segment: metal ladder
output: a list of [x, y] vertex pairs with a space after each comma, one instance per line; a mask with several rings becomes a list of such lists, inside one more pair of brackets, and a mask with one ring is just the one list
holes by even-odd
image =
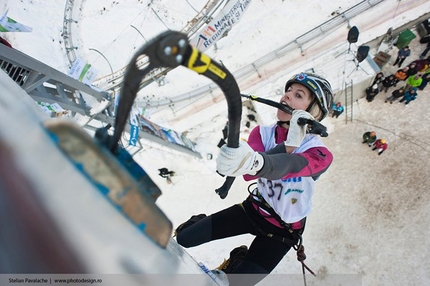
[[345, 98], [345, 102], [344, 106], [345, 110], [344, 109], [345, 115], [345, 123], [352, 122], [353, 120], [353, 98], [354, 100], [353, 91], [353, 80], [351, 79], [350, 83], [346, 82], [345, 83], [344, 92]]

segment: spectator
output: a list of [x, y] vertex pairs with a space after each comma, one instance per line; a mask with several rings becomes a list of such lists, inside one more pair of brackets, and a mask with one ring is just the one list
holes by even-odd
[[407, 91], [406, 91], [403, 97], [399, 102], [400, 103], [405, 101], [405, 105], [408, 105], [409, 103], [417, 98], [417, 88], [415, 87]]
[[366, 98], [368, 102], [370, 102], [374, 100], [375, 96], [379, 93], [379, 89], [377, 84], [376, 84], [372, 86], [367, 88], [366, 91]]
[[416, 66], [418, 72], [424, 72], [429, 68], [429, 64], [430, 56], [428, 58], [424, 59], [416, 60], [411, 63], [412, 64], [413, 62]]
[[430, 80], [430, 70], [429, 72], [424, 74], [421, 78], [422, 78], [422, 82], [420, 86], [418, 86], [419, 91], [420, 90], [423, 90], [426, 86], [427, 84]]
[[166, 179], [167, 183], [170, 184], [172, 183], [171, 178], [171, 177], [175, 175], [175, 172], [174, 171], [170, 171], [166, 168], [164, 167], [160, 169], [158, 169], [159, 171], [159, 176], [160, 176]]
[[397, 70], [395, 74], [394, 75], [396, 80], [396, 84], [393, 86], [397, 86], [395, 85], [400, 81], [405, 81], [407, 78], [407, 72], [409, 69], [409, 67], [405, 67], [405, 68]]
[[398, 64], [399, 68], [400, 68], [405, 59], [411, 54], [411, 49], [410, 51], [409, 46], [406, 46], [406, 47], [399, 49], [398, 53], [397, 54], [397, 58], [394, 64], [393, 64], [394, 66]]
[[428, 41], [425, 49], [420, 56], [420, 59], [423, 59], [427, 54], [430, 49], [430, 40], [429, 43]]
[[413, 62], [408, 65], [409, 70], [408, 68], [407, 73], [407, 77], [409, 77], [413, 75], [416, 75], [418, 73], [418, 69], [416, 64], [417, 63]]
[[389, 101], [391, 105], [394, 101], [395, 101], [404, 96], [404, 88], [399, 88], [401, 89], [397, 89], [392, 92], [391, 96], [386, 99], [385, 102], [385, 103]]
[[379, 85], [378, 86], [378, 87], [382, 87], [380, 86], [382, 82], [384, 79], [384, 75], [382, 71], [381, 71], [377, 73], [374, 79], [372, 84], [370, 85], [373, 86], [375, 84]]
[[344, 108], [341, 104], [341, 102], [337, 102], [336, 104], [333, 104], [332, 111], [333, 109], [332, 113], [332, 117], [336, 117], [337, 118], [343, 113], [344, 109]]
[[378, 151], [378, 155], [381, 155], [388, 147], [387, 143], [385, 139], [379, 139], [375, 141], [374, 146], [372, 149], [372, 150], [376, 150]]
[[405, 93], [406, 93], [412, 88], [416, 88], [422, 84], [422, 79], [420, 75], [418, 74], [408, 77], [405, 87]]
[[369, 132], [365, 132], [362, 137], [363, 139], [363, 144], [366, 143], [368, 144], [368, 147], [371, 147], [374, 142], [375, 142], [377, 138], [376, 133], [375, 131], [367, 131]]
[[386, 93], [390, 87], [395, 85], [397, 82], [395, 77], [394, 74], [391, 75], [385, 78], [382, 82], [383, 87], [385, 92]]

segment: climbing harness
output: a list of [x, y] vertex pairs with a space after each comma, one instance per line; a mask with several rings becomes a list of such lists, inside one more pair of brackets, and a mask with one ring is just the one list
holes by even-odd
[[[297, 244], [293, 245], [293, 249], [295, 250], [297, 255], [297, 259], [302, 265], [302, 270], [304, 282], [305, 286], [307, 285], [305, 273], [305, 269], [315, 277], [317, 275], [303, 262], [306, 258], [305, 251], [303, 244], [302, 231], [293, 231], [291, 224], [284, 222], [268, 203], [264, 199], [255, 187], [251, 191], [251, 189], [256, 183], [254, 182], [248, 186], [249, 199], [260, 208], [269, 214], [266, 216], [261, 215], [266, 218], [272, 218], [276, 219], [281, 226], [286, 229], [292, 234], [294, 233], [298, 236], [298, 240]], [[287, 243], [287, 238], [266, 232], [254, 224], [254, 225], [258, 230], [259, 232], [266, 233], [266, 236], [276, 239], [284, 243]], [[304, 218], [301, 222], [303, 228], [305, 224], [306, 218]]]

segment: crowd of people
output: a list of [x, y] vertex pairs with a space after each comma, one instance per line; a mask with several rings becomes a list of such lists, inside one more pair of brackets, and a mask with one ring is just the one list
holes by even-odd
[[[404, 103], [406, 107], [411, 101], [417, 100], [418, 94], [418, 90], [424, 90], [430, 80], [430, 56], [426, 57], [427, 53], [430, 49], [430, 45], [428, 42], [424, 51], [420, 54], [419, 58], [412, 61], [405, 67], [401, 67], [405, 60], [412, 55], [409, 45], [399, 49], [397, 53], [397, 57], [392, 65], [400, 68], [394, 73], [386, 75], [381, 71], [376, 74], [372, 83], [365, 91], [367, 101], [372, 102], [376, 96], [382, 92], [386, 93], [391, 89], [392, 89], [391, 93], [385, 98], [385, 103], [389, 102], [391, 105], [393, 102]], [[363, 144], [366, 144], [374, 150], [378, 150], [378, 155], [380, 155], [389, 147], [385, 139], [377, 139], [376, 132], [374, 131], [368, 131], [363, 134]]]
[[381, 93], [387, 93], [391, 88], [391, 93], [386, 96], [385, 103], [389, 102], [391, 105], [393, 102], [404, 103], [406, 107], [411, 102], [417, 99], [419, 90], [424, 90], [430, 80], [430, 56], [426, 57], [430, 45], [427, 43], [426, 47], [417, 60], [415, 59], [402, 68], [403, 62], [411, 56], [411, 51], [408, 45], [398, 50], [397, 57], [393, 64], [399, 68], [396, 72], [386, 75], [381, 71], [376, 74], [372, 83], [365, 91], [367, 101], [372, 102], [377, 95]]
[[[413, 56], [410, 47], [406, 46], [399, 48], [395, 58], [391, 65], [399, 69], [392, 73], [381, 70], [376, 74], [371, 83], [365, 90], [366, 98], [367, 102], [372, 102], [379, 94], [385, 94], [385, 103], [392, 103], [396, 102], [399, 104], [403, 103], [406, 106], [418, 98], [418, 93], [426, 88], [430, 80], [430, 56], [426, 56], [430, 49], [430, 42], [419, 42], [423, 45], [418, 46], [423, 47], [423, 51], [419, 51], [419, 57], [409, 62], [407, 61]], [[385, 138], [378, 139], [376, 135], [375, 131], [368, 131], [363, 134], [363, 144], [366, 144], [374, 150], [378, 151], [379, 156], [389, 147]], [[341, 102], [333, 103], [331, 116], [337, 118], [343, 113], [344, 109]], [[406, 61], [407, 65], [403, 67], [402, 66]], [[392, 70], [391, 67], [385, 70]]]
[[[396, 72], [387, 75], [386, 76], [382, 70], [376, 74], [370, 86], [365, 89], [367, 102], [372, 102], [377, 95], [383, 92], [386, 94], [391, 88], [391, 92], [386, 96], [385, 103], [389, 102], [391, 105], [393, 102], [404, 103], [406, 107], [411, 101], [417, 100], [418, 94], [418, 90], [424, 90], [430, 80], [430, 56], [425, 58], [429, 49], [429, 43], [427, 43], [425, 50], [421, 53], [419, 58], [412, 61], [405, 67], [401, 67], [407, 58], [411, 56], [411, 51], [408, 45], [399, 49], [397, 53], [397, 57], [392, 65], [399, 68]], [[378, 150], [378, 155], [381, 155], [388, 147], [386, 139], [377, 139], [376, 132], [374, 131], [368, 131], [363, 134], [363, 139], [362, 143], [366, 144], [374, 150]]]

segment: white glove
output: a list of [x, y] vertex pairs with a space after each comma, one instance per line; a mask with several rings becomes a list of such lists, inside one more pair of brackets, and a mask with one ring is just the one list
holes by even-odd
[[254, 151], [245, 141], [241, 140], [239, 142], [239, 147], [237, 148], [228, 147], [226, 144], [221, 147], [219, 155], [216, 160], [217, 169], [220, 174], [233, 177], [240, 176], [245, 174], [254, 175], [262, 168], [264, 164], [264, 160], [261, 154]]
[[315, 120], [312, 115], [305, 111], [301, 110], [294, 110], [292, 114], [292, 119], [291, 117], [289, 129], [286, 141], [284, 142], [285, 146], [298, 147], [300, 146], [306, 134], [307, 124], [300, 126], [297, 122], [299, 118], [303, 118]]

